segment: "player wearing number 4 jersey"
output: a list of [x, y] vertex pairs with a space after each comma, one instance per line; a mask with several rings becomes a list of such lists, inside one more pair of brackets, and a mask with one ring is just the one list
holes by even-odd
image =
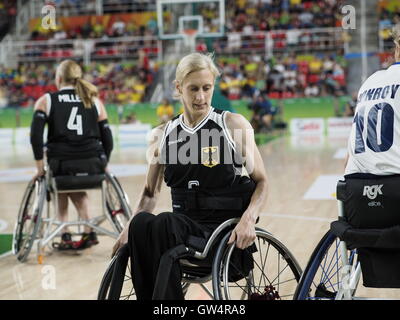
[[368, 78], [360, 88], [358, 96], [358, 102], [356, 107], [354, 120], [348, 146], [348, 159], [345, 171], [346, 175], [357, 173], [368, 173], [378, 175], [383, 175], [400, 174], [400, 26], [398, 25], [394, 28], [395, 56], [396, 62], [386, 70], [382, 70], [375, 73]]
[[[48, 127], [47, 140], [47, 160], [53, 175], [84, 175], [104, 173], [113, 147], [112, 135], [107, 120], [107, 114], [103, 104], [97, 97], [98, 92], [95, 86], [82, 79], [82, 71], [79, 65], [71, 60], [65, 60], [57, 67], [55, 82], [59, 91], [52, 93], [48, 93], [38, 99], [34, 107], [34, 114], [31, 127], [31, 142], [37, 169], [36, 178], [44, 174], [43, 149], [43, 133], [46, 123]], [[68, 204], [68, 197], [71, 199], [82, 219], [88, 220], [88, 198], [86, 192], [77, 192], [73, 193], [62, 193], [58, 195], [59, 204], [59, 219], [64, 222], [67, 218]], [[89, 227], [85, 226], [84, 233], [80, 241], [73, 242], [70, 233], [64, 228], [61, 242], [57, 247], [62, 250], [73, 249], [84, 249], [98, 243], [96, 235]]]

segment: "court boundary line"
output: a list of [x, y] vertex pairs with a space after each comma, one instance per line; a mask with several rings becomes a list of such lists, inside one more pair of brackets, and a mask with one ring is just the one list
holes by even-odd
[[330, 218], [316, 217], [311, 217], [298, 215], [282, 214], [278, 214], [262, 212], [260, 215], [261, 216], [265, 216], [277, 218], [295, 219], [299, 220], [310, 221], [332, 222], [334, 220]]

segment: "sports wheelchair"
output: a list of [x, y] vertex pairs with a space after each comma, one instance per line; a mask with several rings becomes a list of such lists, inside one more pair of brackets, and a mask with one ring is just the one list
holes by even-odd
[[[243, 299], [266, 300], [291, 299], [301, 275], [301, 268], [292, 254], [283, 244], [268, 232], [256, 227], [256, 239], [253, 245], [244, 250], [236, 249], [235, 244], [227, 245], [232, 230], [239, 219], [230, 219], [220, 225], [202, 245], [188, 242], [189, 246], [181, 245], [181, 251], [186, 253], [179, 256], [182, 273], [182, 288], [185, 295], [190, 285], [194, 283], [199, 284], [212, 299], [221, 300], [234, 300]], [[98, 300], [132, 300], [136, 299], [131, 276], [129, 250], [127, 244], [118, 250], [117, 254], [113, 257], [102, 279], [98, 294]], [[208, 289], [205, 283], [212, 280], [212, 290]], [[162, 264], [164, 256], [169, 255], [169, 251], [160, 259]]]
[[[13, 237], [13, 252], [17, 257], [20, 262], [25, 262], [35, 242], [37, 243], [37, 257], [39, 265], [43, 263], [45, 247], [52, 249], [50, 242], [57, 236], [64, 227], [71, 226], [77, 226], [78, 231], [72, 235], [77, 235], [81, 234], [81, 226], [89, 226], [100, 235], [107, 235], [116, 239], [124, 226], [129, 220], [131, 215], [131, 211], [129, 203], [129, 198], [123, 190], [117, 178], [112, 174], [108, 173], [83, 176], [59, 176], [53, 177], [50, 170], [46, 170], [46, 175], [30, 181], [24, 193], [22, 201], [19, 209], [18, 219], [15, 225]], [[102, 194], [102, 215], [94, 217], [88, 220], [81, 220], [79, 217], [77, 221], [62, 222], [57, 220], [58, 212], [58, 193], [66, 193], [86, 191], [96, 189], [100, 189]], [[112, 227], [112, 231], [107, 230], [99, 225], [107, 219]]]
[[398, 190], [398, 179], [391, 176], [378, 176], [367, 174], [356, 174], [355, 176], [339, 181], [337, 185], [337, 194], [339, 219], [331, 223], [330, 229], [323, 237], [314, 250], [300, 280], [294, 296], [295, 300], [372, 300], [377, 298], [358, 296], [361, 277], [364, 287], [373, 288], [400, 288], [400, 220], [396, 211], [396, 201], [400, 194]]

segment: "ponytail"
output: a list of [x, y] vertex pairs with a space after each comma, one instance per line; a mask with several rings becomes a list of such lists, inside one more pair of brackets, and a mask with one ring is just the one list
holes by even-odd
[[93, 98], [98, 96], [98, 88], [89, 82], [81, 78], [77, 78], [75, 84], [75, 88], [76, 92], [80, 98], [86, 108], [91, 108], [93, 103]]
[[83, 76], [81, 67], [73, 60], [64, 60], [59, 66], [57, 70], [58, 77], [61, 77], [61, 82], [65, 84], [72, 84], [74, 87], [78, 95], [83, 103], [85, 108], [91, 108], [93, 103], [93, 98], [98, 96], [98, 91], [97, 87], [82, 78]]

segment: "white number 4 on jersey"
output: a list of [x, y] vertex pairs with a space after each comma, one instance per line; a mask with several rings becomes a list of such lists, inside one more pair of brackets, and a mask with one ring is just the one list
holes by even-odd
[[82, 123], [82, 117], [81, 115], [77, 115], [78, 109], [78, 107], [73, 107], [71, 111], [67, 125], [67, 128], [70, 130], [75, 130], [77, 131], [77, 135], [81, 135], [83, 134]]

